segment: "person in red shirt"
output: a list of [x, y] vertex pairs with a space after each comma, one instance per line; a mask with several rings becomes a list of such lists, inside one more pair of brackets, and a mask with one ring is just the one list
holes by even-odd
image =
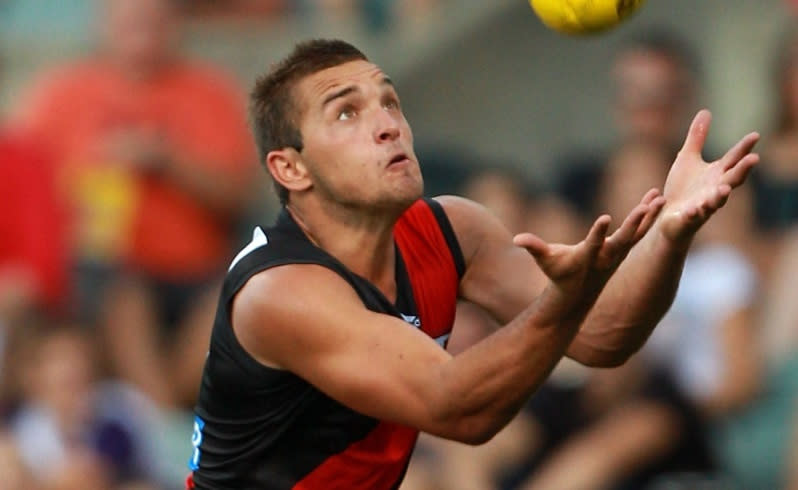
[[33, 138], [15, 129], [0, 128], [0, 194], [3, 204], [3, 210], [0, 214], [0, 321], [19, 317], [32, 310], [54, 315], [61, 314], [66, 306], [67, 282], [66, 254], [61, 205], [55, 187], [52, 164]]
[[167, 405], [194, 400], [194, 388], [204, 357], [204, 348], [194, 340], [210, 323], [212, 293], [232, 248], [233, 228], [247, 200], [253, 159], [243, 97], [233, 82], [217, 69], [185, 60], [173, 49], [176, 30], [175, 13], [167, 0], [113, 0], [103, 5], [103, 43], [96, 55], [56, 70], [36, 85], [28, 104], [23, 109], [24, 119], [57, 156], [59, 180], [70, 204], [70, 235], [77, 264], [78, 298], [84, 317], [104, 329], [111, 359], [119, 375], [133, 382], [158, 401]]

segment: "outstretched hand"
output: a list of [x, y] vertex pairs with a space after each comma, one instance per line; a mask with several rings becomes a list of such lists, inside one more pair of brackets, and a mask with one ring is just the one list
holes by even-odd
[[643, 198], [640, 203], [631, 211], [622, 224], [615, 232], [607, 236], [611, 219], [608, 215], [602, 215], [594, 222], [585, 238], [575, 245], [556, 244], [548, 243], [532, 233], [523, 233], [515, 236], [513, 240], [514, 244], [525, 248], [535, 258], [541, 269], [566, 297], [570, 297], [575, 306], [577, 302], [589, 308], [595, 300], [607, 281], [629, 252], [633, 245], [639, 241], [651, 227], [665, 200], [656, 189], [652, 189]]
[[704, 162], [702, 155], [712, 117], [710, 111], [702, 110], [694, 117], [683, 146], [669, 172], [663, 191], [666, 202], [658, 225], [662, 235], [675, 242], [688, 241], [692, 236], [709, 218], [712, 214], [724, 205], [733, 189], [744, 182], [750, 170], [759, 160], [759, 155], [750, 152], [759, 139], [759, 134], [754, 132], [747, 134], [728, 150], [722, 158], [713, 162]]

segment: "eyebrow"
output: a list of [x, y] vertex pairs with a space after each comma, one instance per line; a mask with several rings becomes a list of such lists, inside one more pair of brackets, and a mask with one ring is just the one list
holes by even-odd
[[[346, 96], [359, 90], [356, 86], [352, 85], [343, 88], [337, 91], [330, 94], [324, 99], [322, 103], [322, 107], [326, 107], [327, 104], [335, 100]], [[393, 81], [388, 77], [386, 76], [382, 78], [381, 84], [390, 86], [394, 87]]]
[[325, 107], [329, 103], [336, 99], [344, 97], [359, 90], [354, 86], [349, 86], [340, 90], [328, 95], [324, 100], [321, 107]]

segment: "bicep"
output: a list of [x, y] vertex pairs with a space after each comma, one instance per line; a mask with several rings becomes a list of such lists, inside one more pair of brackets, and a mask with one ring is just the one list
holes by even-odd
[[[452, 357], [423, 332], [397, 318], [367, 310], [351, 287], [333, 272], [316, 265], [292, 265], [274, 268], [253, 278], [239, 294], [233, 306], [233, 324], [242, 345], [262, 363], [293, 372], [329, 396], [357, 411], [381, 420], [389, 420], [435, 433], [429, 407], [436, 394], [436, 372]], [[310, 293], [307, 286], [310, 282], [314, 285]]]

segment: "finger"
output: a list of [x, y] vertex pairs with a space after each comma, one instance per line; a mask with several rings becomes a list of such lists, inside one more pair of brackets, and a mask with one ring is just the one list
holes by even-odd
[[649, 205], [645, 204], [638, 204], [629, 214], [621, 225], [607, 240], [613, 249], [627, 245], [631, 245], [634, 239], [637, 230], [649, 211]]
[[638, 242], [648, 231], [652, 226], [663, 207], [666, 201], [663, 196], [659, 196], [648, 204], [649, 210], [640, 224], [633, 239], [634, 243]]
[[723, 182], [733, 187], [736, 187], [742, 184], [746, 179], [751, 169], [759, 162], [760, 158], [758, 154], [754, 153], [750, 153], [744, 156], [737, 164], [725, 172], [723, 178]]
[[683, 152], [692, 153], [700, 156], [707, 137], [712, 117], [710, 111], [703, 109], [697, 113], [692, 122], [688, 131], [682, 150]]
[[611, 220], [610, 215], [602, 215], [594, 222], [584, 241], [588, 246], [597, 250], [603, 245]]
[[721, 160], [721, 164], [724, 171], [729, 169], [739, 162], [745, 155], [749, 154], [760, 138], [760, 135], [756, 132], [752, 132], [744, 137], [728, 150]]
[[656, 198], [660, 196], [660, 192], [658, 188], [653, 188], [646, 192], [646, 193], [641, 200], [640, 204], [649, 204], [655, 200]]
[[706, 221], [711, 215], [725, 204], [731, 192], [731, 187], [725, 184], [724, 184], [711, 191], [710, 195], [705, 198], [698, 207], [699, 209], [699, 216], [702, 221]]
[[522, 233], [513, 237], [513, 241], [514, 245], [525, 248], [531, 255], [537, 259], [549, 254], [549, 244], [541, 238], [531, 233]]

